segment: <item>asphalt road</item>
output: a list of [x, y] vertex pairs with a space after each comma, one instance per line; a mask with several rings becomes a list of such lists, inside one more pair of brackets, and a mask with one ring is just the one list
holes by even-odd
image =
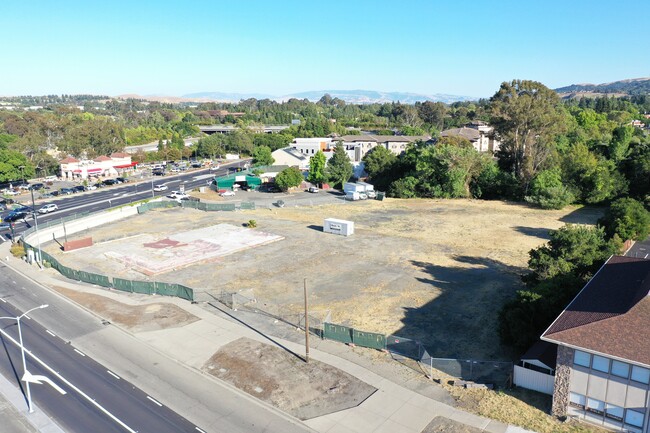
[[[182, 184], [187, 190], [210, 185], [214, 177], [226, 175], [230, 167], [236, 167], [249, 161], [244, 160], [235, 162], [224, 164], [217, 170], [204, 169], [163, 176], [154, 176], [146, 181], [140, 180], [136, 177], [131, 177], [128, 183], [99, 189], [92, 191], [53, 198], [46, 200], [39, 200], [34, 204], [37, 210], [46, 203], [55, 203], [60, 209], [56, 211], [45, 215], [37, 214], [36, 223], [30, 215], [25, 221], [19, 221], [14, 224], [14, 235], [18, 235], [35, 224], [39, 224], [73, 215], [78, 213], [93, 212], [120, 206], [153, 197], [164, 196], [175, 190], [179, 190]], [[6, 224], [0, 224], [0, 235], [6, 239], [10, 238], [11, 230]], [[164, 184], [168, 186], [168, 190], [160, 192], [153, 191], [154, 186]], [[31, 199], [23, 200], [21, 204], [31, 206]], [[3, 219], [9, 212], [5, 210], [2, 214]]]
[[[32, 399], [68, 432], [87, 432], [91, 431], [112, 432], [197, 432], [196, 427], [131, 384], [118, 376], [38, 324], [36, 320], [39, 315], [45, 314], [43, 310], [37, 310], [21, 320], [23, 339], [30, 352], [26, 358], [29, 372], [35, 375], [45, 375], [68, 393], [64, 395], [47, 383], [31, 385]], [[0, 365], [5, 376], [17, 381], [23, 375], [20, 350], [13, 340], [18, 341], [18, 333], [15, 321], [4, 319], [0, 338], [5, 356], [0, 357]], [[23, 313], [4, 300], [0, 305], [0, 315], [14, 317]]]

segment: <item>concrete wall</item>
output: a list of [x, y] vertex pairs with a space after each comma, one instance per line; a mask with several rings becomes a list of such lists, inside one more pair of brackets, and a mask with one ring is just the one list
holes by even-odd
[[137, 205], [126, 206], [90, 215], [74, 220], [41, 229], [39, 227], [38, 234], [34, 232], [25, 237], [26, 242], [35, 247], [39, 244], [39, 237], [41, 244], [52, 241], [54, 236], [58, 239], [63, 240], [66, 234], [70, 235], [105, 224], [137, 215]]

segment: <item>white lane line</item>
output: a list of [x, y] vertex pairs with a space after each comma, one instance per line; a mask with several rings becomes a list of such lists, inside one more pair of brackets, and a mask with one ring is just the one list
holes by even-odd
[[147, 399], [148, 399], [160, 407], [164, 406], [163, 405], [151, 397], [147, 395]]
[[115, 378], [119, 380], [120, 378], [119, 376], [109, 370], [106, 370], [108, 371], [106, 372]]
[[206, 433], [205, 431], [197, 427], [195, 427], [196, 430], [201, 433]]
[[[104, 413], [130, 433], [138, 433], [137, 431], [132, 429], [122, 421], [115, 416], [78, 388], [66, 379], [26, 348], [24, 348], [24, 352], [64, 383], [80, 395], [97, 408]], [[17, 341], [6, 332], [0, 329], [0, 333], [15, 345], [20, 348], [21, 346], [18, 341]]]
[[22, 316], [26, 318], [26, 319], [31, 320], [31, 318], [27, 315]]
[[48, 330], [46, 330], [47, 333], [54, 337], [56, 337], [56, 336], [52, 331]]
[[75, 348], [74, 351], [76, 352], [80, 355], [84, 357], [87, 356], [84, 353]]
[[3, 298], [0, 298], [0, 300], [4, 303], [8, 302]]

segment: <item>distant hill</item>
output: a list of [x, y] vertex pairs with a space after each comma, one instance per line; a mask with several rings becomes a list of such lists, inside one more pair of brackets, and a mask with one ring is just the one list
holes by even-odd
[[279, 96], [263, 94], [249, 94], [214, 92], [202, 92], [183, 95], [182, 98], [194, 100], [207, 100], [225, 102], [237, 102], [242, 99], [254, 98], [257, 99], [270, 99], [280, 101], [285, 101], [292, 98], [301, 99], [307, 99], [313, 102], [320, 100], [324, 94], [328, 94], [333, 98], [339, 98], [347, 103], [356, 104], [363, 104], [393, 102], [400, 102], [410, 104], [420, 101], [429, 101], [449, 103], [461, 101], [479, 100], [475, 97], [441, 94], [428, 95], [400, 92], [384, 92], [365, 90], [322, 90], [320, 91], [308, 91]]
[[555, 89], [556, 92], [565, 97], [589, 96], [608, 95], [612, 96], [614, 95], [618, 96], [633, 95], [650, 94], [650, 78], [638, 78], [634, 79], [628, 79], [609, 83], [599, 84], [575, 84]]

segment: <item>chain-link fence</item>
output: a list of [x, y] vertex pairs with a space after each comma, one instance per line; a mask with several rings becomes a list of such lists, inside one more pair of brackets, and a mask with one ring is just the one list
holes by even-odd
[[432, 378], [436, 376], [436, 370], [448, 375], [462, 380], [485, 384], [493, 384], [500, 387], [510, 387], [512, 382], [513, 366], [513, 362], [497, 361], [486, 361], [467, 359], [434, 358], [429, 356], [425, 356], [420, 361], [423, 368], [428, 370]]

